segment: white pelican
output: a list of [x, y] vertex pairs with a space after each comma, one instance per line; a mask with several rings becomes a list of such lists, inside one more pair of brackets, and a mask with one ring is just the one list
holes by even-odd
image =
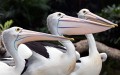
[[[73, 73], [69, 74], [72, 75], [99, 75], [102, 67], [102, 61], [105, 61], [107, 58], [107, 54], [105, 53], [99, 53], [96, 46], [95, 40], [92, 34], [86, 34], [87, 40], [88, 40], [89, 48], [89, 55], [85, 57], [82, 57], [78, 60], [82, 61], [80, 63], [76, 63], [76, 67]], [[88, 10], [87, 9], [83, 9], [79, 11], [78, 16], [79, 18], [83, 18], [89, 20], [99, 22], [106, 24], [112, 25], [113, 27], [116, 26], [117, 26], [117, 25], [107, 20], [92, 13]], [[107, 26], [109, 25], [104, 25]]]
[[[86, 25], [85, 23], [89, 23], [87, 25], [90, 26], [88, 25], [92, 26], [87, 30], [90, 30], [88, 31], [83, 31], [85, 35], [85, 33], [90, 33], [90, 31], [91, 27], [95, 27], [96, 27], [98, 31], [97, 32], [103, 31], [111, 28], [115, 26], [113, 25], [111, 26], [106, 24], [94, 22], [93, 21], [89, 21], [81, 19], [81, 20], [76, 19], [76, 21], [82, 24], [81, 25], [80, 27], [79, 24], [75, 23], [77, 24], [69, 25], [71, 24], [67, 25], [69, 24], [63, 25], [64, 24], [59, 22], [64, 21], [70, 21], [65, 18], [69, 18], [73, 20], [76, 18], [74, 18], [70, 17], [60, 12], [57, 12], [48, 16], [47, 21], [48, 24], [47, 25], [50, 32], [55, 35], [59, 35], [59, 36], [64, 34], [69, 35], [78, 35], [76, 34], [80, 35], [78, 34], [83, 34], [81, 30], [77, 30], [82, 28], [78, 28], [81, 27], [82, 27], [86, 30], [87, 28], [88, 27], [84, 28], [84, 25]], [[68, 40], [66, 41], [67, 40], [63, 41], [59, 41], [66, 47], [67, 46], [71, 47], [68, 45], [73, 43], [72, 42]], [[55, 22], [55, 19], [57, 21], [58, 18], [58, 22], [59, 23]], [[95, 29], [94, 28], [94, 32], [91, 33], [95, 33]], [[100, 54], [103, 55], [104, 55], [104, 53]], [[98, 28], [97, 26], [98, 24]]]
[[15, 66], [10, 66], [0, 61], [0, 75], [21, 75], [22, 72], [25, 66], [25, 62], [24, 58], [19, 55], [17, 51], [17, 46], [18, 48], [19, 44], [31, 41], [42, 40], [66, 40], [67, 38], [56, 36], [48, 34], [38, 32], [26, 30], [19, 27], [14, 27], [10, 28], [6, 30], [5, 29], [2, 33], [2, 40], [4, 45], [6, 49], [11, 55], [13, 58], [15, 62]]
[[[92, 13], [87, 9], [83, 9], [81, 10], [77, 13], [79, 18], [81, 18], [93, 21], [104, 23], [112, 25], [117, 26], [117, 25], [99, 16]], [[100, 53], [101, 57], [101, 58], [103, 62], [106, 61], [107, 57], [107, 54], [105, 53]]]
[[[39, 53], [39, 51], [37, 50], [31, 49], [33, 54], [32, 55], [28, 60], [28, 63], [26, 64], [27, 68], [25, 72], [24, 71], [23, 75], [68, 75], [73, 71], [76, 64], [76, 57], [75, 48], [73, 44], [68, 40], [66, 41], [59, 41], [65, 46], [67, 50], [64, 54], [61, 50], [57, 50], [59, 49], [57, 48], [46, 46], [44, 47], [47, 49]], [[105, 24], [95, 22], [82, 19], [71, 17], [59, 12], [56, 12], [56, 13], [49, 15], [47, 19], [47, 22], [49, 30], [51, 30], [52, 33], [59, 36], [60, 35], [66, 34], [69, 35], [84, 34], [89, 33], [93, 33], [100, 32], [111, 28], [109, 26], [107, 27], [101, 26]], [[38, 46], [40, 45], [34, 44], [39, 42], [37, 42], [36, 42], [33, 44]], [[98, 28], [96, 29], [92, 28], [94, 27]], [[85, 30], [87, 29], [88, 31]], [[40, 48], [39, 50], [41, 50]]]
[[[87, 26], [91, 25], [90, 26], [88, 30], [87, 27], [82, 29], [83, 28], [76, 28], [80, 26], [76, 24], [76, 26], [74, 25], [70, 26], [72, 25], [68, 26], [70, 25], [63, 25], [65, 26], [61, 25], [62, 26], [64, 27], [61, 27], [53, 22], [51, 21], [56, 19], [57, 19], [57, 18], [65, 16], [66, 18], [65, 14], [64, 14], [60, 12], [55, 12], [57, 13], [52, 14], [52, 16], [48, 17], [47, 23], [49, 23], [47, 25], [50, 32], [55, 35], [61, 35], [65, 34], [70, 35], [76, 35], [83, 34], [82, 31], [80, 31], [84, 29], [85, 30], [87, 31], [84, 31], [85, 34], [98, 32], [107, 30], [108, 29], [112, 28], [116, 26], [117, 25], [113, 23], [104, 19], [102, 19], [102, 18], [97, 16], [100, 21], [102, 22], [103, 21], [107, 23], [107, 22], [112, 24], [111, 25], [111, 26], [107, 24], [103, 23], [99, 23], [99, 21], [97, 22], [96, 23], [93, 19], [93, 23], [91, 20], [91, 24], [87, 24], [89, 25]], [[102, 53], [100, 54], [101, 56], [102, 61], [105, 61], [107, 57], [106, 53]], [[92, 30], [90, 32], [90, 29], [94, 29], [93, 30], [95, 32], [91, 32]], [[84, 18], [80, 20], [84, 21], [83, 22], [85, 21], [83, 20], [85, 18], [81, 17], [82, 18]], [[83, 26], [82, 25], [84, 24], [81, 23], [81, 27], [85, 27]], [[63, 19], [61, 20], [65, 20], [67, 19]], [[81, 30], [77, 30], [77, 29], [81, 29]], [[60, 19], [59, 21], [61, 21]], [[94, 28], [92, 28], [90, 27], [92, 27]], [[69, 43], [71, 43], [70, 41]], [[94, 26], [95, 25], [97, 26]], [[77, 31], [79, 32], [76, 32]]]

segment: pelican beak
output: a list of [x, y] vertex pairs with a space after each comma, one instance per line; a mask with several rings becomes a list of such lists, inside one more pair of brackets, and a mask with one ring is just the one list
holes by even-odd
[[[85, 18], [83, 19], [85, 19], [97, 22], [101, 23], [107, 26], [108, 25], [114, 26], [112, 27], [118, 26], [118, 25], [110, 21], [99, 16], [89, 11], [90, 12], [85, 13], [84, 17], [83, 15], [80, 15], [81, 16]], [[79, 15], [79, 13], [77, 14]]]
[[16, 42], [18, 46], [19, 44], [28, 42], [33, 41], [46, 40], [52, 41], [59, 40], [59, 41], [62, 40], [70, 40], [73, 38], [66, 38], [62, 36], [53, 35], [45, 33], [33, 31], [22, 29], [21, 30], [18, 35], [16, 39]]
[[107, 30], [111, 28], [113, 28], [117, 25], [116, 24], [112, 23], [111, 22], [104, 19], [105, 20], [101, 19], [101, 20], [105, 21], [105, 23], [101, 22], [93, 21], [84, 19], [74, 18], [76, 17], [71, 17], [69, 16], [66, 15], [62, 16], [60, 19], [59, 17], [57, 28], [59, 30], [57, 30], [59, 34], [72, 35], [78, 35], [85, 34], [96, 33], [101, 32]]

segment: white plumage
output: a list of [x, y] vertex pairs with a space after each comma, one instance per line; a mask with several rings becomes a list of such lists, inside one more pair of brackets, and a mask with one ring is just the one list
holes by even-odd
[[[18, 28], [10, 28], [12, 29], [8, 29], [4, 31], [3, 30], [2, 37], [3, 43], [5, 47], [14, 59], [15, 61], [15, 66], [10, 66], [4, 63], [0, 62], [0, 68], [1, 72], [0, 70], [0, 75], [11, 75], [9, 74], [14, 75], [20, 75], [23, 69], [24, 69], [25, 63], [24, 59], [18, 55], [17, 54], [17, 50], [14, 48], [17, 47], [17, 43], [15, 42], [17, 35], [19, 32], [20, 31], [14, 31]], [[21, 60], [21, 62], [22, 63], [18, 62], [18, 58], [20, 62]]]
[[[72, 75], [99, 75], [102, 67], [102, 62], [104, 62], [107, 58], [107, 54], [105, 53], [99, 53], [96, 46], [95, 40], [92, 34], [86, 34], [87, 40], [88, 40], [89, 48], [89, 55], [85, 57], [81, 57], [79, 60], [82, 62], [80, 63], [76, 63], [76, 67], [73, 73], [69, 74]], [[111, 27], [111, 28], [116, 26], [117, 25], [107, 20], [92, 13], [87, 9], [83, 9], [79, 11], [78, 16], [80, 18], [82, 18], [93, 21], [105, 23], [106, 24], [102, 26], [106, 26], [104, 27], [109, 26]], [[105, 25], [107, 24], [111, 24], [111, 26], [109, 25]]]
[[[25, 55], [21, 56], [22, 55], [18, 54], [18, 48], [19, 44], [31, 41], [42, 40], [66, 40], [67, 38], [56, 36], [48, 34], [38, 32], [26, 30], [19, 27], [13, 27], [11, 28], [10, 28], [6, 30], [5, 29], [2, 33], [2, 40], [5, 47], [8, 52], [10, 53], [14, 60], [15, 64], [15, 66], [10, 66], [2, 62], [0, 62], [0, 75], [21, 75], [21, 74], [25, 67], [25, 60], [23, 59], [29, 58], [30, 55], [24, 56]], [[21, 49], [25, 49], [27, 48], [23, 48]]]
[[96, 44], [94, 38], [92, 34], [87, 34], [86, 36], [88, 41], [89, 47], [89, 55], [85, 57], [81, 57], [79, 60], [82, 62], [80, 63], [76, 63], [76, 68], [75, 71], [70, 75], [99, 75], [102, 67], [102, 60], [100, 55], [98, 51], [97, 52]]

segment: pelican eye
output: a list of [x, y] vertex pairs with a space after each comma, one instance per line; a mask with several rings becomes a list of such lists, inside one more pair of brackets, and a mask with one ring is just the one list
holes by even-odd
[[20, 28], [18, 28], [15, 30], [16, 32], [20, 31]]
[[82, 12], [86, 14], [87, 13], [85, 10]]
[[58, 16], [61, 16], [61, 13], [59, 13]]

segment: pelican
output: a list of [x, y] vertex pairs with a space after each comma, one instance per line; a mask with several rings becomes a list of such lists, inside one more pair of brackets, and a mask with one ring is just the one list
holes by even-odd
[[[70, 17], [60, 12], [55, 12], [57, 13], [54, 13], [48, 16], [47, 21], [47, 25], [50, 32], [55, 35], [60, 35], [58, 36], [62, 35], [61, 36], [64, 34], [69, 35], [78, 35], [76, 34], [80, 35], [78, 34], [83, 34], [81, 30], [77, 30], [80, 29], [81, 29], [80, 27], [79, 29], [79, 24], [75, 23], [77, 24], [69, 25], [71, 24], [62, 25], [64, 24], [59, 22], [64, 21], [69, 21], [65, 18], [69, 18], [68, 17], [73, 20], [76, 18], [74, 18]], [[76, 21], [80, 23], [81, 22], [81, 28], [82, 26], [85, 27], [83, 26], [87, 24], [82, 23], [82, 22], [89, 23], [87, 25], [89, 26], [90, 25], [91, 26], [90, 29], [87, 29], [90, 31], [84, 31], [84, 35], [86, 33], [90, 33], [91, 31], [90, 32], [91, 27], [95, 27], [94, 26], [100, 31], [97, 31], [98, 32], [106, 30], [111, 28], [115, 26], [114, 25], [110, 25], [112, 26], [106, 24], [94, 22], [93, 21], [89, 21], [81, 19], [82, 20], [75, 19], [77, 20]], [[67, 40], [63, 41], [59, 41], [63, 44], [63, 46], [67, 47], [65, 46], [68, 46], [71, 47], [68, 45], [73, 43], [69, 40], [65, 41]], [[99, 55], [102, 55], [107, 56], [103, 53], [101, 54]], [[54, 21], [56, 20], [58, 19], [58, 23]], [[88, 28], [86, 26], [85, 30]], [[95, 31], [93, 32], [91, 33], [95, 33]], [[102, 60], [104, 61], [107, 59]], [[72, 58], [71, 61], [73, 61]], [[97, 26], [98, 24], [98, 28]]]
[[[44, 50], [45, 50], [43, 54], [41, 53], [38, 52], [38, 50], [31, 49], [32, 51], [32, 56], [28, 59], [28, 63], [26, 64], [27, 68], [25, 72], [24, 71], [23, 75], [68, 75], [72, 72], [73, 72], [74, 69], [76, 64], [76, 54], [77, 56], [74, 45], [68, 40], [65, 41], [60, 41], [66, 48], [67, 51], [63, 52], [57, 48], [47, 46], [46, 45]], [[47, 24], [50, 31], [51, 30], [52, 33], [58, 36], [61, 35], [65, 34], [70, 35], [83, 34], [90, 33], [94, 33], [104, 31], [111, 28], [111, 26], [107, 26], [107, 27], [102, 26], [103, 24], [104, 26], [104, 24], [96, 22], [86, 20], [73, 17], [71, 17], [59, 12], [55, 12], [57, 13], [54, 13], [48, 16], [47, 20]], [[37, 45], [37, 46], [34, 47], [40, 46], [37, 44], [38, 42], [33, 43]], [[30, 43], [26, 44], [29, 48]], [[96, 31], [93, 27], [96, 27], [97, 29]], [[46, 55], [44, 55], [45, 52]], [[88, 31], [85, 30], [87, 29]], [[41, 50], [40, 48], [39, 50]]]
[[[69, 74], [72, 75], [99, 75], [102, 67], [102, 62], [104, 62], [107, 58], [107, 54], [105, 53], [99, 53], [96, 46], [95, 40], [92, 34], [87, 34], [85, 35], [88, 41], [89, 49], [89, 55], [85, 57], [82, 57], [78, 60], [82, 61], [80, 63], [76, 63], [76, 67], [73, 73]], [[87, 9], [83, 9], [79, 11], [78, 16], [79, 18], [83, 18], [89, 20], [98, 22], [111, 25], [114, 27], [117, 26], [117, 25], [103, 18], [92, 13]], [[103, 26], [107, 26], [109, 25], [105, 25]]]
[[2, 40], [5, 47], [8, 52], [10, 53], [14, 60], [15, 64], [15, 66], [10, 66], [5, 63], [4, 64], [1, 60], [0, 63], [0, 75], [21, 75], [22, 72], [25, 66], [25, 62], [26, 63], [24, 59], [24, 58], [19, 55], [17, 50], [19, 45], [19, 44], [31, 41], [44, 40], [68, 40], [68, 38], [56, 36], [48, 34], [38, 32], [22, 29], [24, 28], [17, 27], [13, 27], [11, 28], [10, 28], [6, 30], [5, 29], [2, 33]]
[[[118, 26], [118, 25], [111, 22], [99, 16], [94, 14], [87, 9], [83, 9], [78, 12], [78, 17], [81, 18], [93, 21], [104, 23], [116, 26]], [[103, 62], [106, 61], [107, 57], [107, 54], [105, 53], [100, 53], [101, 58]]]
[[[48, 24], [47, 25], [50, 32], [55, 35], [59, 35], [59, 36], [64, 34], [69, 35], [76, 35], [83, 34], [82, 31], [80, 31], [83, 30], [83, 29], [87, 30], [83, 32], [86, 34], [91, 33], [91, 31], [90, 32], [90, 28], [92, 30], [93, 28], [94, 32], [92, 32], [93, 33], [95, 33], [95, 31], [97, 32], [104, 31], [108, 29], [113, 28], [116, 26], [117, 26], [117, 25], [109, 21], [97, 16], [98, 15], [96, 15], [101, 22], [97, 21], [99, 22], [95, 22], [94, 20], [92, 21], [91, 19], [91, 24], [89, 24], [88, 27], [90, 25], [91, 27], [90, 26], [88, 30], [87, 27], [85, 29], [84, 27], [85, 26], [82, 26], [82, 24], [81, 22], [81, 26], [82, 28], [83, 27], [81, 30], [79, 30], [76, 29], [78, 29], [80, 29], [76, 27], [78, 27], [76, 23], [76, 26], [73, 25], [69, 27], [69, 25], [63, 25], [65, 26], [61, 25], [62, 26], [64, 27], [60, 27], [59, 25], [55, 24], [54, 23], [54, 22], [52, 24], [51, 18], [54, 20], [56, 16], [57, 17], [61, 17], [64, 18], [62, 17], [66, 15], [60, 12], [57, 12], [53, 14], [51, 15], [53, 16], [49, 17], [48, 16], [47, 22]], [[107, 58], [107, 57], [106, 53], [100, 53], [102, 61], [104, 62]], [[81, 18], [81, 19], [84, 23], [83, 19], [87, 19], [82, 17]], [[112, 25], [108, 25], [109, 23]], [[77, 34], [76, 32], [77, 30], [78, 31]], [[83, 11], [82, 9], [80, 12]], [[75, 31], [74, 30], [75, 28], [76, 30], [76, 31]], [[67, 19], [62, 19], [65, 20]], [[83, 14], [82, 12], [81, 14]], [[59, 21], [61, 21], [60, 19]], [[101, 21], [105, 21], [103, 22]], [[105, 22], [106, 22], [105, 24], [104, 22]], [[108, 23], [107, 25], [107, 21]], [[71, 43], [70, 41], [69, 43]], [[95, 25], [97, 26], [94, 26]]]

